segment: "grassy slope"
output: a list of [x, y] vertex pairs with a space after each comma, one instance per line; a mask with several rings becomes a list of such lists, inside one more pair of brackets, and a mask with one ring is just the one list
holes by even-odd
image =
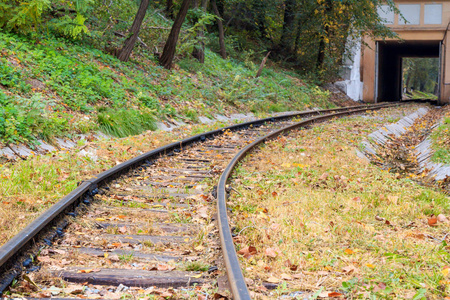
[[[450, 112], [447, 113], [442, 124], [435, 129], [434, 130], [431, 136], [432, 142], [433, 142], [432, 146], [434, 153], [432, 157], [432, 161], [445, 164], [450, 164], [450, 149], [449, 151], [450, 145]], [[448, 112], [450, 110], [447, 108]]]
[[[214, 53], [207, 51], [205, 64], [200, 64], [188, 58], [181, 59], [174, 71], [167, 71], [158, 66], [153, 57], [142, 51], [128, 63], [121, 62], [114, 57], [99, 50], [82, 44], [76, 44], [52, 37], [41, 37], [36, 40], [0, 31], [0, 117], [0, 143], [33, 143], [36, 137], [51, 141], [54, 136], [69, 136], [75, 133], [87, 133], [100, 129], [105, 132], [120, 137], [137, 134], [148, 129], [154, 129], [154, 119], [174, 118], [196, 121], [199, 114], [205, 116], [233, 111], [269, 112], [313, 107], [329, 107], [328, 95], [316, 87], [306, 85], [293, 73], [266, 68], [261, 78], [253, 79], [257, 68], [256, 64], [239, 62], [232, 59], [224, 60]], [[133, 124], [128, 124], [130, 119], [135, 120]]]

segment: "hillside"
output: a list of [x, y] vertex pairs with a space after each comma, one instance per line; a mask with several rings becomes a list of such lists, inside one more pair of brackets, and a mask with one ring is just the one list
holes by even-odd
[[114, 57], [84, 43], [77, 43], [47, 35], [35, 39], [0, 31], [0, 98], [1, 104], [0, 143], [21, 143], [34, 144], [38, 138], [50, 142], [56, 137], [68, 137], [81, 133], [88, 134], [99, 130], [110, 135], [120, 137], [138, 134], [146, 130], [155, 130], [155, 121], [174, 118], [189, 122], [197, 122], [200, 115], [211, 116], [217, 113], [225, 114], [236, 111], [261, 113], [317, 107], [329, 107], [328, 94], [317, 87], [303, 83], [295, 73], [270, 67], [265, 68], [260, 78], [254, 79], [258, 66], [251, 61], [241, 62], [231, 58], [225, 60], [207, 49], [205, 63], [201, 64], [189, 57], [179, 60], [173, 71], [166, 70], [159, 66], [153, 56], [142, 52], [127, 63], [122, 62]]

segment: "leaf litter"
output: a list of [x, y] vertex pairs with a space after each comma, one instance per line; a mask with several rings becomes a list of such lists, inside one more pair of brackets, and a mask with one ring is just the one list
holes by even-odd
[[[385, 298], [418, 299], [426, 295], [427, 299], [441, 299], [450, 295], [450, 282], [444, 275], [450, 254], [449, 226], [447, 218], [450, 214], [450, 205], [446, 195], [430, 188], [418, 185], [414, 181], [383, 170], [357, 157], [356, 152], [364, 138], [377, 127], [393, 122], [417, 109], [418, 106], [406, 106], [367, 113], [363, 116], [348, 117], [293, 133], [268, 143], [250, 155], [235, 174], [233, 186], [239, 193], [232, 193], [228, 203], [233, 210], [232, 218], [236, 234], [243, 230], [234, 240], [239, 250], [251, 246], [261, 250], [245, 258], [242, 254], [241, 265], [254, 297], [259, 299], [296, 298], [334, 298], [366, 299], [370, 297]], [[260, 217], [263, 209], [267, 210], [264, 218]], [[280, 252], [268, 250], [277, 248]]]

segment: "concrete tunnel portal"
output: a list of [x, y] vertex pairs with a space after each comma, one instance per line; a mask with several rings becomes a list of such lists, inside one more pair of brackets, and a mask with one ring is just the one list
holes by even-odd
[[[378, 41], [376, 45], [377, 58], [376, 61], [376, 94], [375, 96], [376, 102], [387, 101], [400, 101], [402, 98], [402, 78], [403, 74], [402, 63], [403, 58], [409, 57], [416, 58], [440, 58], [441, 54], [441, 41], [425, 41]], [[439, 78], [442, 78], [442, 74], [439, 74]]]

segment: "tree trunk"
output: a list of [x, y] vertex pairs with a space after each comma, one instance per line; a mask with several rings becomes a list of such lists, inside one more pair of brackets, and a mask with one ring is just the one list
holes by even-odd
[[219, 13], [220, 16], [224, 16], [225, 14], [225, 5], [224, 0], [217, 0], [216, 5], [218, 9]]
[[[200, 63], [204, 63], [205, 56], [205, 52], [204, 31], [204, 27], [197, 32], [197, 40], [198, 44], [194, 47], [192, 54], [193, 57], [197, 59]], [[202, 0], [201, 7], [203, 12], [206, 12], [207, 8], [208, 1], [206, 0]], [[196, 8], [198, 8], [198, 3], [196, 3]]]
[[166, 14], [169, 18], [173, 19], [174, 15], [173, 14], [173, 0], [167, 0], [166, 4], [166, 8], [165, 10]]
[[320, 69], [323, 65], [325, 57], [325, 41], [324, 37], [320, 37], [319, 47], [317, 61], [317, 68]]
[[118, 59], [122, 61], [128, 61], [137, 39], [139, 34], [140, 28], [144, 18], [149, 4], [149, 0], [142, 0], [130, 30], [129, 31], [129, 37], [125, 40], [124, 45], [117, 55]]
[[220, 53], [222, 58], [225, 59], [227, 58], [226, 50], [225, 48], [224, 29], [220, 13], [217, 6], [216, 1], [217, 0], [211, 0], [212, 7], [214, 12], [218, 18], [217, 19], [218, 29], [219, 33], [219, 37]]
[[411, 76], [412, 78], [410, 70], [407, 75], [405, 86], [407, 91], [409, 92], [410, 86]]
[[[324, 34], [320, 36], [319, 48], [317, 61], [317, 65], [316, 65], [318, 69], [321, 69], [325, 60], [325, 46], [326, 48], [325, 38], [328, 38], [329, 34], [329, 26], [326, 21], [324, 25], [323, 23], [324, 29]], [[325, 5], [326, 5], [325, 12], [328, 16], [329, 13], [332, 9], [332, 0], [326, 0]]]
[[183, 0], [180, 10], [177, 15], [166, 43], [164, 49], [159, 61], [162, 66], [167, 69], [171, 69], [173, 59], [175, 55], [177, 42], [178, 40], [180, 31], [188, 10], [191, 0]]
[[280, 41], [280, 49], [282, 53], [288, 54], [292, 52], [294, 41], [294, 25], [295, 18], [296, 0], [285, 0], [284, 4], [285, 4], [284, 18], [282, 30], [282, 35]]

